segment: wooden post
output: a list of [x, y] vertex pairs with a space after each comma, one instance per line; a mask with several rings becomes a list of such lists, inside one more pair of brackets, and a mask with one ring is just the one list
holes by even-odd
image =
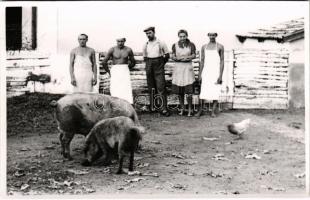
[[22, 10], [22, 49], [31, 50], [33, 49], [33, 32], [32, 34], [33, 28], [33, 20], [32, 7], [23, 7]]
[[236, 61], [235, 58], [235, 52], [236, 51], [232, 50], [233, 64], [232, 69], [232, 73], [233, 85], [233, 89], [232, 104], [232, 108], [234, 108], [234, 101], [235, 87], [235, 80], [234, 73]]

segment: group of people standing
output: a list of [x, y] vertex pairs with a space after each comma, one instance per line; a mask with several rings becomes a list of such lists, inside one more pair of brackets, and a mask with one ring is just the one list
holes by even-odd
[[[192, 61], [196, 56], [196, 49], [195, 44], [188, 39], [188, 32], [182, 29], [178, 31], [179, 42], [173, 43], [171, 57], [166, 44], [155, 36], [155, 27], [149, 27], [144, 30], [148, 40], [143, 47], [143, 57], [145, 62], [145, 66], [148, 89], [150, 96], [150, 104], [154, 105], [154, 95], [161, 96], [162, 103], [160, 113], [165, 116], [169, 116], [170, 114], [167, 108], [167, 96], [165, 76], [165, 65], [170, 58], [175, 61], [175, 65], [172, 76], [172, 92], [180, 96], [180, 104], [179, 115], [185, 115], [185, 106], [184, 101], [186, 97], [188, 103], [187, 116], [202, 116], [204, 100], [212, 101], [212, 107], [211, 116], [215, 117], [221, 90], [222, 78], [224, 67], [224, 47], [216, 41], [217, 33], [213, 32], [208, 33], [209, 42], [201, 47], [201, 59], [198, 77], [196, 81]], [[110, 48], [103, 61], [103, 67], [110, 76], [110, 90], [111, 96], [122, 98], [133, 104], [133, 98], [130, 77], [130, 70], [134, 67], [136, 63], [132, 49], [125, 46], [126, 38], [118, 38], [116, 46]], [[71, 51], [70, 58], [70, 67], [71, 83], [74, 87], [74, 92], [92, 92], [92, 87], [97, 83], [97, 69], [94, 49], [87, 47], [88, 36], [85, 34], [80, 34], [78, 38], [79, 46]], [[194, 92], [194, 84], [197, 80], [200, 84], [200, 99], [198, 112], [194, 114], [192, 106], [192, 96]], [[108, 64], [110, 59], [113, 65], [110, 70]]]

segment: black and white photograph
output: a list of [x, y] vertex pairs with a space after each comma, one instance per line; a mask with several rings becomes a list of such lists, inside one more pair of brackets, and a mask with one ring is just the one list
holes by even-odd
[[234, 197], [307, 197], [309, 193], [309, 37], [309, 2], [305, 1], [115, 1], [98, 2], [7, 2], [1, 5], [2, 41], [1, 84], [1, 119], [6, 125], [1, 124], [1, 153], [7, 161], [1, 163], [4, 167], [5, 197], [40, 197], [53, 194], [58, 197], [100, 197], [105, 196], [133, 198], [140, 197]]

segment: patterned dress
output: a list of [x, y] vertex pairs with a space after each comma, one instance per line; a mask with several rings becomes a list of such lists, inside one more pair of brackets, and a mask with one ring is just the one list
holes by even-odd
[[[192, 61], [190, 61], [182, 62], [180, 61], [175, 63], [175, 66], [173, 70], [172, 79], [172, 92], [178, 94], [182, 92], [182, 93], [191, 94], [193, 93], [193, 84], [195, 81], [195, 76], [193, 68]], [[174, 53], [175, 53], [177, 59], [181, 59], [180, 58], [189, 56], [195, 53], [196, 49], [194, 44], [188, 41], [188, 44], [183, 46], [184, 47], [180, 47], [179, 43], [175, 43], [172, 48]]]

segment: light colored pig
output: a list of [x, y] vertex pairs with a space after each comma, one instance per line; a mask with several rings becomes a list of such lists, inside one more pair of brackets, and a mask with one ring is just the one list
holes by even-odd
[[102, 94], [86, 93], [73, 93], [75, 94], [70, 94], [63, 97], [57, 101], [52, 101], [50, 105], [56, 108], [56, 113], [55, 113], [59, 131], [60, 131], [59, 137], [61, 145], [62, 153], [65, 158], [72, 159], [70, 152], [70, 144], [75, 134], [81, 134], [86, 136], [96, 123], [100, 120], [120, 116], [125, 116], [131, 118], [135, 124], [140, 125], [139, 120], [137, 114], [135, 110], [130, 103], [125, 100], [118, 98]]

